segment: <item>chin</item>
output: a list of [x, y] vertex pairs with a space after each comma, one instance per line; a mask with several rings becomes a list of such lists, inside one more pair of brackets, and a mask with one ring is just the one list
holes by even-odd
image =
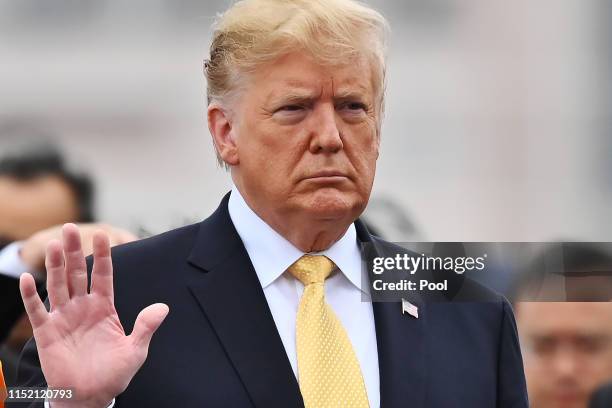
[[365, 201], [360, 198], [357, 193], [340, 191], [334, 188], [322, 188], [309, 194], [302, 203], [302, 207], [316, 218], [333, 220], [352, 217], [356, 218], [362, 212], [365, 207]]

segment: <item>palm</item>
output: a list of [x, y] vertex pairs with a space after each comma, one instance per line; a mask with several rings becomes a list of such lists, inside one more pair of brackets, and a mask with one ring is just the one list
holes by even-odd
[[36, 330], [38, 350], [43, 371], [50, 387], [61, 388], [88, 389], [92, 386], [84, 382], [95, 378], [96, 383], [118, 382], [111, 387], [123, 392], [122, 385], [127, 386], [125, 379], [109, 378], [112, 373], [104, 368], [111, 368], [113, 372], [119, 362], [126, 365], [124, 372], [131, 374], [129, 380], [136, 370], [140, 362], [134, 359], [134, 348], [125, 334], [112, 305], [107, 305], [102, 299], [97, 299], [84, 299], [65, 305], [42, 326]]
[[98, 401], [101, 406], [123, 391], [146, 358], [149, 342], [154, 332], [163, 320], [167, 312], [167, 306], [158, 304], [150, 306], [141, 312], [131, 335], [126, 336], [115, 309], [113, 301], [112, 266], [108, 241], [104, 235], [94, 237], [94, 268], [92, 274], [91, 292], [87, 293], [87, 277], [77, 227], [67, 226], [64, 231], [64, 248], [57, 242], [50, 244], [47, 250], [48, 291], [51, 310], [47, 313], [36, 293], [32, 279], [24, 278], [21, 287], [25, 306], [33, 326], [42, 369], [49, 387], [73, 389], [77, 399], [83, 401]]

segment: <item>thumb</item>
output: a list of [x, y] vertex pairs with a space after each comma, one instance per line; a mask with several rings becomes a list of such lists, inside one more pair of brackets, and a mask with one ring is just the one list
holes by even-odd
[[141, 311], [137, 317], [133, 330], [130, 336], [137, 347], [141, 347], [148, 351], [149, 344], [154, 333], [159, 327], [169, 312], [169, 307], [165, 304], [161, 303], [157, 303], [147, 307]]

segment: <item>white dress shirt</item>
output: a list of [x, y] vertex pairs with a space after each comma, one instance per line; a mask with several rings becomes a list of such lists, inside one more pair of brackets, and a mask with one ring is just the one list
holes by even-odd
[[[229, 198], [229, 215], [246, 249], [256, 272], [296, 378], [298, 377], [295, 332], [298, 307], [303, 290], [303, 284], [285, 270], [305, 254], [269, 226], [249, 207], [236, 187], [234, 187]], [[371, 408], [377, 408], [380, 404], [379, 371], [375, 326], [371, 302], [364, 302], [362, 296], [369, 296], [361, 288], [363, 268], [354, 225], [352, 224], [342, 238], [326, 250], [312, 254], [328, 256], [338, 267], [340, 272], [333, 273], [325, 282], [325, 297], [327, 302], [334, 311], [345, 329], [352, 344], [361, 367]]]
[[32, 271], [22, 260], [20, 256], [20, 251], [22, 247], [22, 242], [13, 242], [0, 250], [0, 274], [18, 279], [20, 275], [26, 272], [30, 272], [38, 280], [44, 279], [44, 275], [37, 271]]

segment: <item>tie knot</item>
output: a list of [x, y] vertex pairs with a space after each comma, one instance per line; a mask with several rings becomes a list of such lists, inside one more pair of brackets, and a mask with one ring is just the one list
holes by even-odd
[[330, 259], [322, 255], [304, 255], [288, 268], [288, 271], [296, 278], [302, 282], [305, 286], [314, 283], [323, 283], [332, 272], [336, 266]]

